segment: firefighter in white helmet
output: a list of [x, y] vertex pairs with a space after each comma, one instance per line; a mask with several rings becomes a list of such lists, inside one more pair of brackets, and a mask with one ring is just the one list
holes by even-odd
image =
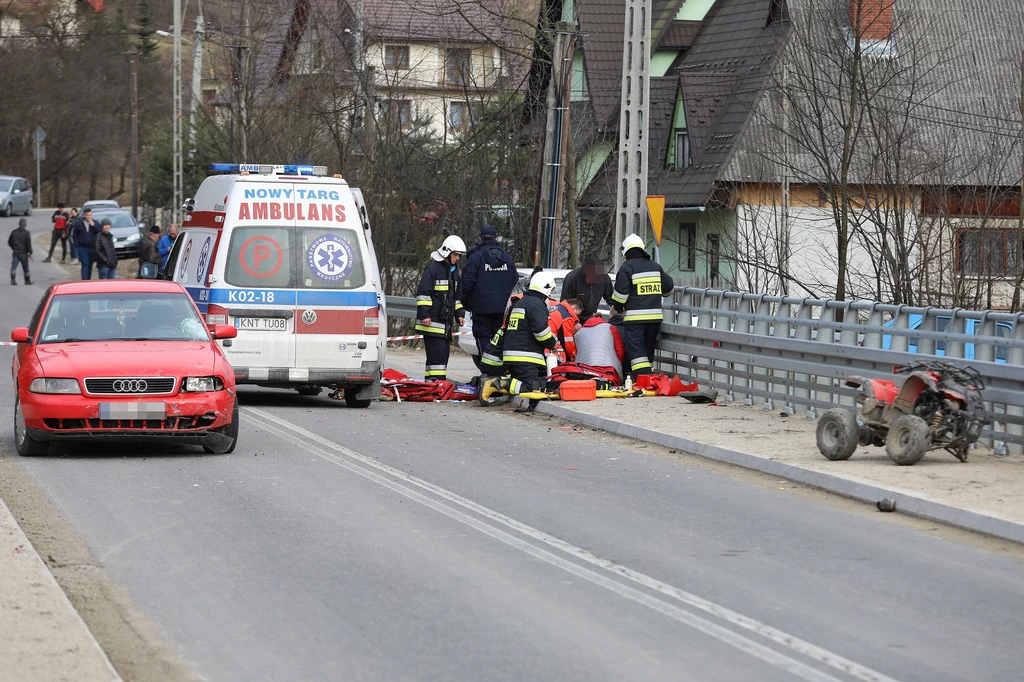
[[[506, 392], [515, 395], [543, 390], [546, 372], [545, 350], [550, 351], [555, 348], [557, 341], [548, 324], [547, 300], [555, 286], [555, 275], [545, 271], [533, 273], [527, 292], [512, 306], [504, 334], [503, 361], [511, 376], [486, 381], [480, 388], [479, 398], [481, 403], [487, 405], [490, 397], [496, 393]], [[539, 400], [531, 399], [527, 411], [532, 412]]]
[[464, 315], [458, 289], [460, 279], [457, 268], [458, 258], [466, 252], [466, 245], [460, 237], [453, 235], [446, 238], [438, 249], [431, 254], [431, 259], [424, 271], [416, 292], [417, 312], [416, 331], [423, 335], [426, 354], [425, 380], [445, 380], [453, 333], [457, 327], [464, 323]]
[[637, 375], [651, 373], [657, 337], [663, 319], [662, 298], [671, 296], [675, 281], [646, 253], [644, 241], [636, 234], [629, 234], [622, 243], [622, 252], [625, 260], [616, 277], [612, 299], [625, 309], [621, 327], [630, 366], [629, 371], [635, 381]]

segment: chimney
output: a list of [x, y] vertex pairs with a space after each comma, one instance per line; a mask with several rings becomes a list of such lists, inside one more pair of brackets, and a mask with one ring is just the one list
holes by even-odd
[[893, 13], [895, 0], [849, 0], [849, 8], [850, 24], [854, 35], [861, 40], [887, 40], [892, 37], [893, 23]]

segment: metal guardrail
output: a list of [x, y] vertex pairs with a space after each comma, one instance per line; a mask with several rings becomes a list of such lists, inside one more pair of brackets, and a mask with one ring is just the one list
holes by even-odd
[[[1024, 314], [898, 306], [864, 301], [846, 302], [753, 294], [709, 289], [679, 288], [665, 302], [665, 319], [659, 335], [657, 361], [662, 370], [693, 375], [703, 384], [719, 389], [723, 400], [741, 400], [746, 403], [816, 418], [821, 410], [854, 404], [854, 392], [841, 384], [850, 375], [892, 379], [894, 366], [934, 357], [941, 348], [946, 362], [978, 369], [985, 383], [986, 408], [994, 422], [983, 434], [983, 440], [999, 454], [1024, 451]], [[415, 299], [388, 297], [388, 314], [398, 317], [415, 317]]]

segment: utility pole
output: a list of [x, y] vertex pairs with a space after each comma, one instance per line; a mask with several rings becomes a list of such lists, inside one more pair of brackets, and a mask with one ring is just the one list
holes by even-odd
[[789, 113], [788, 92], [788, 68], [784, 63], [782, 74], [782, 142], [783, 148], [782, 153], [783, 161], [781, 191], [781, 234], [779, 259], [780, 285], [780, 295], [785, 296], [789, 295], [790, 259], [790, 205], [791, 201], [790, 190], [790, 163], [789, 152], [790, 148], [788, 124]]
[[552, 268], [552, 261], [557, 262], [564, 178], [564, 162], [566, 146], [570, 82], [572, 70], [571, 63], [576, 41], [570, 39], [566, 47], [566, 38], [574, 33], [574, 25], [564, 22], [557, 22], [555, 27], [551, 52], [552, 68], [546, 99], [546, 120], [539, 188], [531, 240], [531, 250], [535, 264]]
[[183, 200], [182, 109], [182, 84], [181, 71], [182, 49], [182, 9], [181, 0], [173, 0], [173, 20], [172, 91], [172, 111], [173, 123], [172, 127], [173, 169], [173, 194], [171, 215], [173, 222], [180, 223], [180, 212], [182, 208]]
[[138, 152], [138, 99], [137, 76], [137, 55], [134, 51], [129, 53], [130, 71], [131, 124], [131, 174], [131, 191], [132, 213], [138, 220], [138, 185], [139, 175]]
[[365, 172], [364, 185], [368, 192], [372, 182], [375, 145], [375, 113], [372, 108], [375, 95], [375, 68], [371, 66], [365, 66], [366, 89], [367, 107], [365, 111], [364, 126]]
[[196, 132], [199, 111], [202, 105], [202, 90], [201, 86], [202, 76], [203, 45], [204, 33], [204, 20], [201, 14], [195, 17], [195, 33], [193, 45], [192, 66], [192, 92], [190, 114], [190, 159], [194, 157], [197, 145]]
[[619, 133], [617, 189], [615, 211], [615, 226], [614, 265], [617, 270], [623, 261], [619, 247], [627, 234], [634, 233], [645, 239], [647, 226], [644, 204], [647, 193], [648, 164], [647, 160], [648, 144], [646, 134], [650, 82], [649, 49], [650, 32], [649, 19], [653, 0], [626, 0]]
[[[238, 79], [240, 98], [241, 130], [241, 146], [242, 162], [248, 162], [248, 122], [246, 80], [249, 40], [249, 14], [247, 0], [242, 0], [241, 13], [241, 28], [242, 44], [238, 52], [239, 56], [239, 79]], [[241, 59], [244, 53], [245, 59]]]
[[353, 130], [357, 129], [363, 124], [366, 84], [364, 80], [367, 76], [365, 52], [364, 0], [355, 0], [355, 28], [353, 38], [354, 69], [356, 76], [355, 83], [353, 125]]

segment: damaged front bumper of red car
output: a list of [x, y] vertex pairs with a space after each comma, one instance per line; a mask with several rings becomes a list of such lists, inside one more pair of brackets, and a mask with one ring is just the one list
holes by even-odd
[[213, 445], [230, 442], [232, 438], [222, 433], [231, 422], [235, 401], [234, 391], [221, 390], [214, 392], [168, 396], [162, 399], [116, 398], [106, 396], [102, 399], [77, 395], [39, 394], [21, 390], [19, 398], [28, 435], [36, 441], [116, 440], [139, 442], [171, 442], [179, 444]]

